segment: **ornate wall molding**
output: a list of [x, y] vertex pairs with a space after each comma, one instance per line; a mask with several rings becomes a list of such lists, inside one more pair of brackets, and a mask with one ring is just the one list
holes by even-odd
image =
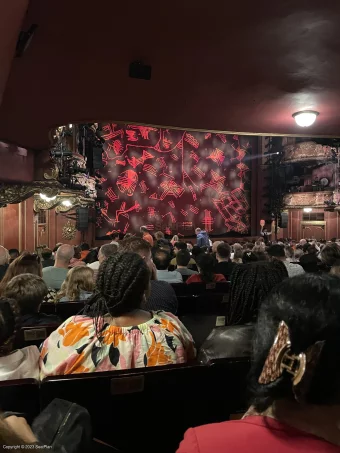
[[48, 172], [44, 172], [44, 178], [47, 180], [57, 180], [59, 176], [59, 170], [56, 164], [54, 164], [52, 168], [49, 169], [50, 173], [50, 175]]
[[333, 201], [333, 191], [323, 191], [321, 192], [307, 192], [291, 193], [284, 196], [284, 204], [286, 208], [294, 208], [315, 207], [325, 207], [325, 201]]
[[4, 183], [0, 184], [0, 207], [9, 204], [14, 204], [19, 203], [29, 198], [37, 193], [44, 193], [48, 197], [53, 197], [59, 194], [63, 187], [60, 183], [54, 180], [49, 181], [34, 181], [28, 184], [8, 184]]
[[73, 240], [76, 236], [77, 230], [74, 224], [69, 220], [68, 220], [62, 229], [62, 235], [63, 239], [69, 240]]
[[288, 145], [284, 147], [284, 155], [283, 162], [289, 163], [298, 162], [302, 162], [325, 161], [331, 158], [332, 154], [331, 147], [318, 144], [312, 141], [307, 141], [300, 143], [296, 144]]
[[[34, 211], [38, 212], [42, 210], [47, 210], [55, 208], [56, 213], [66, 213], [80, 207], [94, 207], [95, 203], [94, 199], [83, 197], [80, 193], [62, 191], [58, 196], [57, 194], [56, 199], [48, 201], [42, 199], [39, 194], [34, 194]], [[66, 205], [62, 204], [67, 200], [69, 203]]]

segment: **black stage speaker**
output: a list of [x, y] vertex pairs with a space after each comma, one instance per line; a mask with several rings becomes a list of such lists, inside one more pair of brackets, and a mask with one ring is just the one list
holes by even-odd
[[279, 223], [280, 228], [288, 228], [288, 212], [282, 212], [280, 218], [280, 225]]
[[88, 229], [89, 221], [89, 212], [88, 208], [78, 208], [76, 211], [76, 229], [79, 231], [83, 231]]

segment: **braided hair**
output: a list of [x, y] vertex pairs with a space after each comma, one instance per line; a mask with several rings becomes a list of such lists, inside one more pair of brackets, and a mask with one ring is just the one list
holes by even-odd
[[15, 300], [11, 299], [4, 298], [0, 298], [0, 357], [5, 356], [11, 353], [14, 349], [15, 340], [20, 327], [20, 309], [18, 304]]
[[83, 313], [95, 319], [96, 333], [100, 331], [101, 318], [109, 313], [112, 317], [117, 317], [134, 310], [140, 308], [145, 292], [148, 290], [150, 282], [150, 272], [144, 260], [137, 253], [117, 253], [104, 261], [100, 267], [93, 296], [88, 300]]
[[251, 263], [236, 266], [231, 276], [230, 303], [229, 313], [227, 317], [228, 325], [243, 324], [253, 321], [257, 314], [257, 310], [261, 303], [268, 295], [272, 289], [284, 279], [289, 277], [285, 265], [281, 262], [276, 260], [273, 262], [249, 262]]

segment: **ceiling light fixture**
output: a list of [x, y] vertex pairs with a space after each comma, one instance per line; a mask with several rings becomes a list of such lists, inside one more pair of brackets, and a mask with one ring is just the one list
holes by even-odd
[[312, 208], [308, 207], [306, 207], [302, 210], [306, 213], [308, 213], [312, 212]]
[[68, 200], [64, 200], [63, 202], [62, 200], [62, 205], [66, 207], [71, 207], [72, 205], [72, 203]]
[[308, 127], [312, 125], [315, 121], [320, 112], [310, 110], [306, 110], [306, 111], [297, 112], [292, 115], [295, 120], [296, 124], [300, 126], [301, 127]]

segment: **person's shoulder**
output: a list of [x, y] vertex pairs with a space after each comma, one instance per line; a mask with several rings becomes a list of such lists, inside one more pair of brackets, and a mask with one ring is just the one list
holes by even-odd
[[177, 325], [176, 326], [180, 325], [179, 324], [179, 320], [176, 315], [175, 315], [170, 312], [165, 311], [161, 310], [159, 310], [153, 313], [155, 318], [162, 321], [170, 322]]
[[198, 273], [196, 274], [194, 274], [190, 276], [189, 277], [186, 281], [187, 284], [201, 282], [201, 279]]
[[53, 268], [54, 270], [54, 266], [48, 266], [42, 269], [43, 274], [46, 273], [50, 273]]
[[67, 325], [73, 325], [73, 326], [77, 325], [82, 325], [83, 327], [87, 327], [94, 326], [93, 320], [94, 319], [90, 317], [85, 315], [75, 315], [73, 316], [72, 316], [63, 322], [60, 328], [62, 328]]
[[230, 432], [234, 432], [235, 424], [242, 421], [226, 421], [226, 422], [210, 424], [188, 429], [185, 434], [183, 439], [176, 453], [207, 453], [214, 450], [217, 453], [227, 451], [228, 443], [228, 435]]

